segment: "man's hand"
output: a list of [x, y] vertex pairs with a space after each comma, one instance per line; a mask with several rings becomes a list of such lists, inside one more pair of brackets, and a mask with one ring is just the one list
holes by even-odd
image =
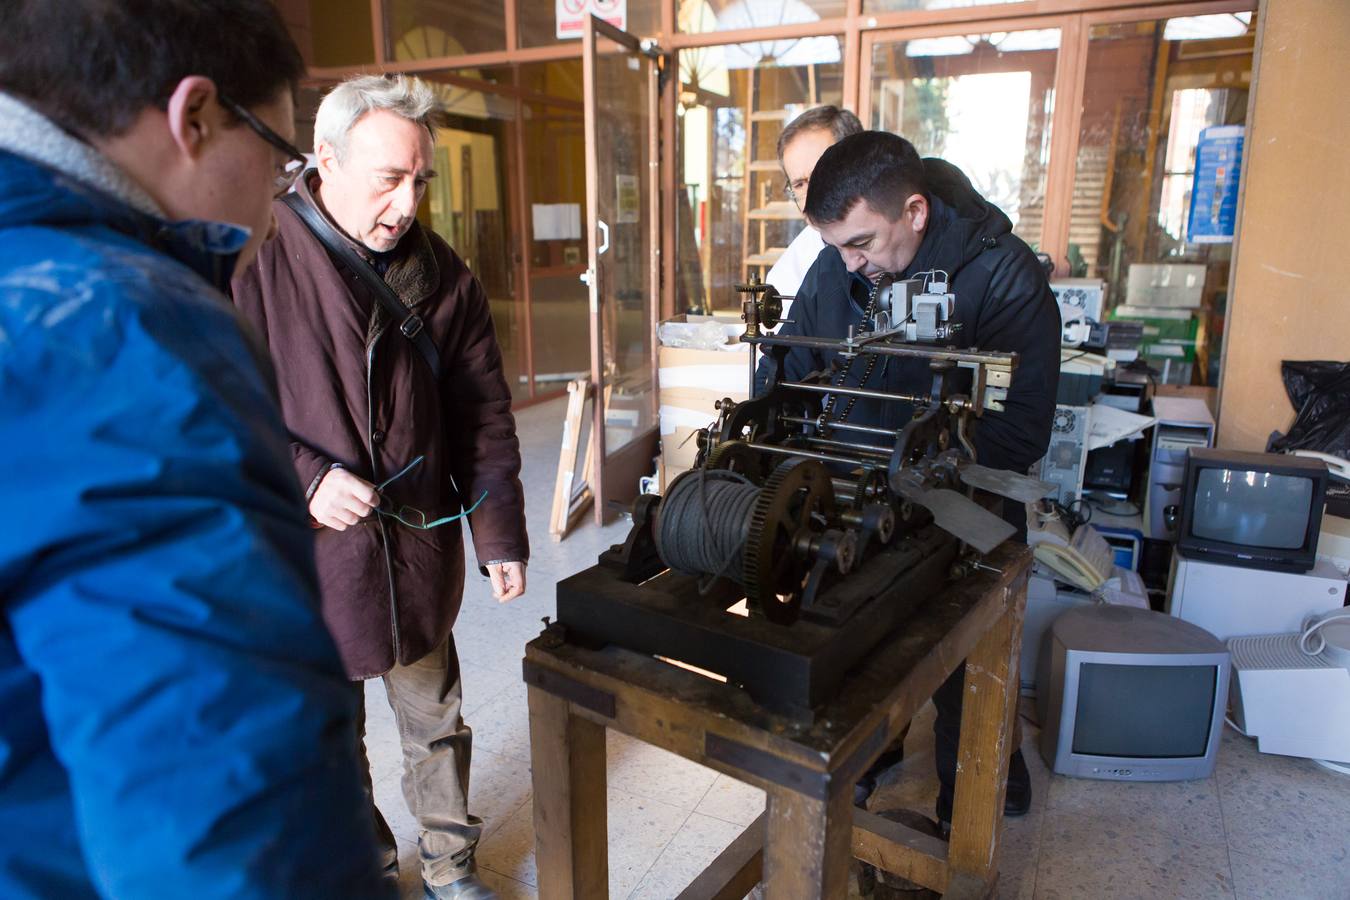
[[367, 517], [381, 501], [373, 484], [354, 475], [345, 469], [335, 467], [328, 471], [313, 494], [308, 507], [310, 516], [321, 525], [341, 531]]
[[506, 603], [519, 597], [525, 592], [526, 584], [525, 563], [520, 561], [511, 561], [503, 563], [488, 564], [486, 568], [490, 578], [494, 597], [501, 603]]

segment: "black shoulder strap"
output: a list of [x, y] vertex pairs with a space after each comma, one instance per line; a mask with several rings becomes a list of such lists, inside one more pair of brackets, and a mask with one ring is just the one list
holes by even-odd
[[334, 257], [359, 277], [372, 292], [397, 325], [399, 332], [410, 340], [425, 360], [438, 380], [440, 376], [440, 360], [436, 347], [426, 330], [422, 319], [401, 302], [381, 276], [350, 245], [344, 237], [337, 232], [320, 211], [293, 191], [284, 197], [283, 202], [298, 215], [301, 220], [327, 250]]

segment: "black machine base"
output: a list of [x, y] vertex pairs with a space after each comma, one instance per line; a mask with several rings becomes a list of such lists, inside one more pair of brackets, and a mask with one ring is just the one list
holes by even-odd
[[700, 596], [696, 578], [667, 571], [639, 584], [626, 579], [621, 565], [602, 562], [558, 583], [557, 614], [568, 641], [595, 647], [611, 644], [691, 665], [723, 676], [746, 689], [757, 702], [777, 712], [810, 719], [811, 710], [832, 697], [850, 670], [922, 604], [942, 591], [957, 559], [958, 541], [933, 525], [895, 541], [817, 599], [818, 614], [804, 609], [800, 621], [781, 626], [754, 612], [745, 617], [727, 611], [745, 595], [735, 585], [722, 580], [706, 595]]

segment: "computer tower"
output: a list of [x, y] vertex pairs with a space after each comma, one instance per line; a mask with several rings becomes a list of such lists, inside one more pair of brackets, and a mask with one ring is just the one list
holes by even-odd
[[1035, 466], [1033, 474], [1058, 486], [1057, 495], [1053, 498], [1066, 505], [1081, 497], [1084, 470], [1086, 461], [1090, 411], [1090, 406], [1057, 405], [1052, 423], [1052, 432], [1047, 453]]
[[1190, 397], [1165, 397], [1155, 396], [1153, 400], [1154, 426], [1143, 521], [1145, 537], [1175, 542], [1179, 523], [1188, 449], [1211, 447], [1215, 427], [1213, 418], [1204, 400]]

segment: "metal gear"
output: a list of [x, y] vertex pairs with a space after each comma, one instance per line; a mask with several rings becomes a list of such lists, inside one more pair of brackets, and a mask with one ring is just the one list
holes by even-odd
[[718, 444], [711, 450], [705, 468], [726, 470], [743, 475], [756, 484], [763, 482], [763, 469], [762, 454], [758, 453], [747, 442], [739, 440], [727, 440]]
[[752, 512], [744, 550], [742, 580], [748, 598], [757, 603], [770, 620], [779, 624], [790, 624], [798, 618], [805, 580], [811, 571], [811, 560], [797, 550], [800, 541], [813, 531], [813, 517], [819, 515], [829, 519], [834, 517], [834, 494], [828, 470], [816, 460], [797, 458], [780, 463], [766, 481]]

